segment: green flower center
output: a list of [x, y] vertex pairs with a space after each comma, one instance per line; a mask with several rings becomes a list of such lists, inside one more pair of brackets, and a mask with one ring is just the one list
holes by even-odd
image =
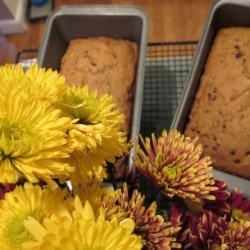
[[13, 245], [19, 245], [26, 241], [31, 239], [33, 238], [31, 234], [27, 231], [23, 224], [23, 221], [29, 216], [34, 218], [39, 221], [41, 221], [41, 217], [38, 212], [34, 210], [30, 213], [20, 213], [12, 218], [11, 219], [7, 225], [5, 233], [5, 237], [10, 244]]
[[75, 95], [71, 97], [69, 101], [69, 104], [74, 105], [78, 105], [83, 103], [83, 99], [79, 96]]
[[68, 102], [69, 105], [78, 106], [76, 105], [84, 104], [84, 106], [91, 107], [95, 106], [99, 104], [99, 100], [97, 99], [93, 96], [84, 97], [82, 96], [77, 95], [73, 95], [69, 97]]
[[11, 158], [12, 153], [18, 151], [22, 148], [25, 148], [27, 152], [29, 149], [29, 145], [32, 145], [34, 148], [34, 138], [39, 139], [34, 137], [34, 132], [29, 128], [23, 124], [18, 123], [16, 122], [12, 122], [6, 119], [2, 118], [0, 118], [0, 143], [1, 147], [0, 154], [0, 159], [3, 160], [7, 158]]
[[24, 132], [25, 134], [25, 130], [24, 128], [20, 126], [20, 124], [13, 122], [11, 122], [5, 119], [0, 119], [0, 135], [4, 135], [5, 137], [6, 138], [10, 140], [18, 140], [22, 139]]
[[99, 102], [96, 98], [92, 97], [91, 96], [85, 99], [79, 96], [72, 96], [71, 101], [70, 99], [70, 104], [76, 107], [74, 112], [75, 116], [75, 117], [79, 118], [78, 124], [85, 124], [85, 125], [89, 124], [93, 124], [93, 122], [89, 120], [96, 112], [99, 108]]
[[232, 212], [232, 217], [246, 221], [250, 220], [249, 216], [243, 212], [239, 209], [233, 209]]
[[163, 174], [168, 177], [168, 178], [173, 180], [178, 179], [181, 174], [181, 169], [177, 167], [174, 167], [170, 165], [166, 166], [162, 169]]
[[31, 239], [31, 235], [30, 234], [25, 228], [23, 224], [23, 222], [27, 217], [28, 216], [24, 214], [20, 214], [12, 218], [6, 229], [5, 237], [6, 237], [10, 244], [17, 245], [19, 245], [29, 239]]

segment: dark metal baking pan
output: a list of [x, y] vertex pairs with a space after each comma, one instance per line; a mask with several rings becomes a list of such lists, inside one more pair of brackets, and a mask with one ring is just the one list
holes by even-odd
[[[65, 52], [71, 39], [104, 36], [131, 40], [137, 43], [138, 47], [138, 58], [135, 82], [135, 89], [132, 121], [131, 125], [130, 138], [137, 136], [140, 132], [140, 123], [142, 104], [144, 76], [146, 55], [148, 28], [148, 18], [144, 11], [136, 6], [128, 5], [66, 5], [54, 10], [49, 16], [46, 21], [45, 28], [38, 53], [38, 65], [42, 67], [51, 68], [59, 71], [61, 59]], [[129, 168], [127, 172], [132, 171], [132, 158], [135, 154], [134, 149], [129, 160]]]
[[[214, 2], [213, 6], [211, 7], [207, 22], [200, 40], [198, 46], [192, 67], [186, 81], [184, 89], [175, 115], [172, 122], [171, 127], [173, 129], [175, 128], [182, 132], [184, 131], [192, 106], [200, 81], [200, 79], [204, 71], [204, 67], [213, 41], [217, 32], [220, 28], [236, 26], [246, 26], [250, 27], [250, 1], [246, 0], [220, 0]], [[245, 193], [245, 194], [250, 195], [250, 181], [218, 170], [214, 169], [214, 177], [225, 181], [229, 184], [229, 189], [237, 188]]]

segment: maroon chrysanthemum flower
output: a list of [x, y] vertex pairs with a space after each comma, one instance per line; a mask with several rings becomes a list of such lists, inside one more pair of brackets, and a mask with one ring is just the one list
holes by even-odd
[[193, 140], [189, 137], [186, 137], [174, 129], [168, 135], [166, 131], [163, 131], [162, 135], [157, 140], [153, 133], [151, 139], [147, 138], [144, 140], [141, 136], [141, 140], [144, 150], [138, 145], [136, 145], [137, 156], [134, 159], [134, 163], [138, 170], [158, 187], [159, 187], [166, 196], [171, 197], [176, 196], [183, 199], [188, 199], [194, 202], [199, 202], [204, 199], [215, 200], [215, 196], [210, 193], [218, 189], [214, 184], [215, 183], [213, 177], [211, 170], [212, 170], [210, 157], [201, 158], [202, 152], [202, 145], [196, 145], [197, 138]]
[[219, 189], [217, 190], [209, 192], [217, 198], [214, 200], [204, 200], [203, 208], [214, 212], [215, 213], [221, 215], [225, 214], [229, 214], [231, 210], [230, 207], [229, 202], [230, 192], [227, 191], [227, 183], [223, 181], [217, 180], [215, 180], [215, 182], [214, 186], [215, 186]]
[[228, 227], [225, 233], [225, 245], [228, 247], [224, 249], [234, 250], [236, 249], [239, 250], [246, 250], [250, 249], [250, 221], [243, 221], [245, 220], [235, 221], [233, 220], [228, 223]]
[[225, 241], [224, 235], [225, 229], [226, 231], [227, 225], [226, 221], [223, 217], [219, 217], [210, 211], [204, 211], [204, 213], [200, 216], [191, 216], [190, 219], [190, 239], [192, 246], [193, 249], [198, 250], [206, 250], [219, 249], [221, 248], [216, 248], [223, 245]]
[[181, 229], [178, 233], [177, 238], [177, 242], [180, 242], [182, 245], [182, 249], [189, 249], [190, 245], [190, 241], [189, 239], [190, 235], [189, 220], [190, 213], [189, 212], [183, 203], [178, 203], [173, 205], [172, 204], [171, 211], [170, 220], [172, 225], [176, 227], [181, 227]]
[[190, 216], [189, 218], [190, 240], [192, 249], [197, 250], [203, 249], [204, 250], [246, 250], [250, 249], [250, 221], [239, 220], [235, 220], [231, 218], [230, 222], [227, 222], [225, 217], [218, 216], [210, 211], [206, 211], [200, 216]]
[[130, 218], [134, 220], [135, 224], [135, 228], [134, 233], [141, 236], [143, 244], [144, 245], [143, 249], [158, 250], [168, 250], [172, 249], [181, 248], [181, 244], [176, 242], [176, 234], [180, 229], [180, 227], [173, 227], [169, 221], [164, 221], [164, 218], [156, 212], [157, 206], [154, 201], [148, 208], [143, 207], [145, 196], [143, 196], [135, 189], [131, 197], [129, 196], [128, 189], [126, 184], [124, 184], [122, 192], [119, 188], [116, 192], [116, 195], [113, 197], [108, 197], [108, 199], [103, 201], [103, 206], [106, 212], [106, 219], [111, 220], [115, 218], [119, 220], [123, 220], [125, 218]]
[[187, 213], [187, 212], [184, 206], [179, 204], [174, 204], [171, 208], [171, 213], [170, 220], [172, 225], [176, 227], [182, 225]]
[[230, 202], [231, 207], [232, 211], [232, 217], [236, 219], [250, 220], [250, 199], [246, 198], [242, 192], [237, 192], [239, 191], [235, 190], [231, 193]]

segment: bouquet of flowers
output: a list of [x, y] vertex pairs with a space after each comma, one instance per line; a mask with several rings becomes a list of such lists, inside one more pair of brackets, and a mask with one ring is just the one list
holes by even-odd
[[58, 250], [62, 249], [73, 250], [90, 250], [183, 249], [250, 249], [250, 201], [240, 191], [227, 192], [227, 183], [213, 179], [211, 158], [202, 156], [202, 145], [197, 145], [197, 140], [186, 137], [177, 131], [165, 131], [157, 138], [154, 134], [149, 138], [140, 137], [140, 142], [135, 146], [137, 154], [134, 158], [135, 168], [159, 189], [159, 193], [171, 205], [157, 209], [158, 202], [154, 201], [147, 206], [145, 202], [146, 197], [137, 190], [131, 179], [125, 180], [117, 190], [103, 185], [109, 175], [107, 171], [109, 164], [114, 164], [129, 153], [132, 144], [127, 142], [126, 133], [119, 131], [125, 115], [120, 113], [112, 96], [108, 95], [98, 96], [97, 92], [90, 92], [87, 87], [69, 87], [62, 76], [55, 71], [43, 69], [34, 64], [25, 72], [20, 65], [5, 65], [0, 67], [0, 180], [1, 186], [0, 199], [0, 250]]

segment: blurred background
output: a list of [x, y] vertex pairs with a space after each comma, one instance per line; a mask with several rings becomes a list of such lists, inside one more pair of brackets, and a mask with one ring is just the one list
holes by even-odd
[[14, 62], [17, 52], [23, 49], [38, 49], [44, 28], [46, 17], [53, 9], [65, 4], [133, 4], [143, 8], [149, 17], [150, 23], [149, 37], [148, 40], [150, 43], [155, 42], [167, 42], [190, 41], [199, 40], [208, 15], [209, 10], [214, 0], [130, 0], [132, 1], [124, 0], [63, 0], [0, 0], [0, 64], [8, 62]]

